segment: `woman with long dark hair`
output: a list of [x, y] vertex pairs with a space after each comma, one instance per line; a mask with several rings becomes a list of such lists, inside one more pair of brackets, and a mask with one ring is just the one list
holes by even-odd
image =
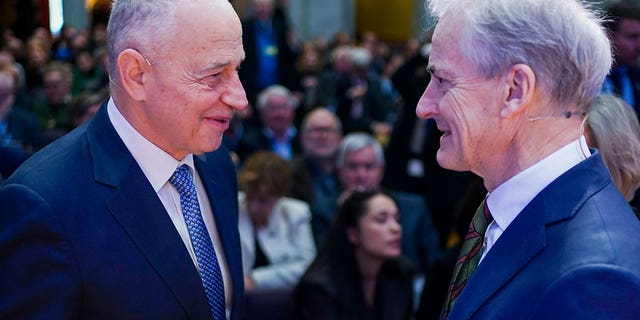
[[402, 233], [397, 205], [389, 194], [379, 189], [355, 191], [342, 204], [326, 243], [297, 286], [295, 307], [298, 319], [407, 319], [411, 317], [413, 294], [412, 287], [413, 269], [410, 263], [401, 256], [400, 246]]

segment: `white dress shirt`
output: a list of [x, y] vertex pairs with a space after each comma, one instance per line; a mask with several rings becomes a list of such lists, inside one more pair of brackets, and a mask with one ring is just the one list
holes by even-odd
[[[296, 284], [316, 255], [316, 250], [311, 227], [311, 212], [307, 203], [296, 199], [285, 197], [280, 198], [274, 206], [266, 226], [256, 232], [247, 211], [246, 196], [244, 192], [239, 192], [239, 229], [241, 241], [244, 275], [252, 278], [257, 288], [278, 288], [292, 286]], [[256, 254], [256, 236], [262, 250], [270, 263], [269, 265], [254, 269]]]
[[485, 234], [481, 262], [502, 234], [523, 209], [527, 206], [530, 201], [547, 186], [558, 177], [585, 159], [590, 153], [583, 136], [565, 146], [501, 184], [487, 196], [486, 201], [494, 220], [489, 226]]
[[189, 154], [180, 162], [145, 138], [124, 118], [115, 105], [112, 99], [109, 99], [107, 107], [108, 116], [117, 133], [144, 173], [163, 205], [186, 247], [198, 272], [199, 267], [182, 212], [179, 193], [175, 187], [168, 181], [178, 167], [185, 163], [189, 168], [193, 176], [202, 216], [212, 241], [221, 270], [225, 288], [225, 300], [227, 308], [227, 318], [229, 314], [232, 298], [232, 291], [231, 276], [225, 258], [224, 250], [218, 234], [211, 206], [201, 179], [194, 166], [193, 155]]

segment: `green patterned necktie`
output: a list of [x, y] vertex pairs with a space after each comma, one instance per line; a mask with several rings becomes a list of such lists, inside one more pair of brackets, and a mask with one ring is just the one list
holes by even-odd
[[453, 273], [443, 311], [441, 315], [441, 319], [446, 319], [450, 311], [466, 284], [471, 275], [477, 266], [480, 259], [484, 241], [484, 234], [488, 226], [493, 220], [488, 208], [485, 200], [479, 207], [475, 214], [471, 223], [467, 234], [461, 248], [460, 253], [456, 262]]

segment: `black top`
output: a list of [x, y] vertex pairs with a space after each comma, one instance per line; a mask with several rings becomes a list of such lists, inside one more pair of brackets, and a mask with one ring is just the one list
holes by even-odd
[[270, 263], [263, 250], [258, 239], [257, 233], [254, 233], [255, 256], [255, 260], [254, 262], [253, 269], [255, 269], [261, 267], [270, 265]]
[[[374, 306], [367, 306], [360, 284], [360, 275], [346, 270], [331, 270], [326, 266], [319, 266], [308, 271], [300, 281], [296, 289], [295, 296], [296, 300], [295, 305], [296, 319], [314, 319], [351, 320], [355, 319], [374, 320], [381, 320], [386, 319], [395, 320], [410, 319], [412, 315], [413, 289], [413, 268], [405, 258], [390, 260], [384, 264], [378, 276], [374, 296]], [[358, 293], [354, 298], [345, 293], [345, 285], [358, 286], [357, 290], [352, 291]]]

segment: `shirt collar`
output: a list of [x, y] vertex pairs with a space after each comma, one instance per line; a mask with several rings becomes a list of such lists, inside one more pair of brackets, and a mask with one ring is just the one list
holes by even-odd
[[125, 145], [138, 164], [156, 192], [160, 190], [172, 175], [178, 166], [186, 163], [190, 168], [193, 175], [194, 170], [194, 162], [192, 153], [183, 158], [180, 162], [141, 135], [124, 117], [119, 111], [115, 105], [112, 98], [110, 98], [107, 107], [108, 116], [116, 131], [123, 141]]
[[[296, 135], [297, 131], [295, 127], [291, 126], [287, 129], [286, 136], [288, 141], [292, 139]], [[278, 140], [276, 137], [274, 132], [270, 129], [265, 127], [263, 131], [266, 137], [272, 140]]]
[[530, 201], [547, 186], [558, 177], [585, 159], [587, 155], [591, 155], [583, 135], [580, 138], [568, 144], [537, 163], [514, 176], [499, 186], [487, 196], [487, 204], [496, 224], [503, 230], [505, 230]]

